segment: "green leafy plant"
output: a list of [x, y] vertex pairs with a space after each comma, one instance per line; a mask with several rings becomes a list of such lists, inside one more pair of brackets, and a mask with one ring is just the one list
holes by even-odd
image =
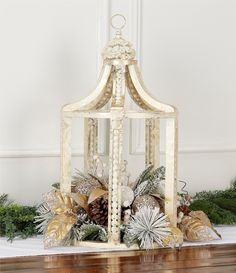
[[165, 167], [162, 166], [156, 169], [153, 169], [153, 165], [149, 165], [140, 175], [136, 180], [133, 188], [135, 197], [147, 194], [154, 194], [158, 193], [158, 187], [161, 181], [163, 181], [165, 178]]
[[212, 223], [217, 224], [236, 224], [236, 180], [231, 183], [231, 185], [228, 189], [224, 190], [208, 191], [204, 191], [200, 192], [195, 195], [193, 203], [188, 207], [192, 210], [201, 210], [205, 212], [208, 216]]
[[212, 223], [217, 224], [229, 224], [227, 225], [235, 224], [236, 222], [236, 214], [235, 214], [228, 210], [223, 208], [208, 200], [196, 200], [190, 205], [190, 209], [193, 210], [201, 210], [205, 212], [209, 218]]
[[79, 231], [79, 235], [78, 238], [80, 241], [89, 240], [95, 240], [102, 241], [106, 242], [107, 240], [107, 232], [105, 228], [99, 225], [95, 224], [84, 224], [80, 227]]
[[13, 203], [12, 199], [11, 201], [10, 199], [9, 201], [8, 194], [4, 194], [0, 195], [0, 207], [5, 207]]
[[37, 215], [35, 206], [25, 206], [14, 204], [8, 200], [8, 197], [5, 193], [0, 196], [0, 236], [6, 236], [11, 242], [15, 237], [26, 238], [38, 234], [36, 229], [36, 225], [34, 222], [34, 217]]

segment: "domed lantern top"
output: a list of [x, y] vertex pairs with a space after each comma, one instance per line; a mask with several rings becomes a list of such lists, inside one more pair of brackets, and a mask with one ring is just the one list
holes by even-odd
[[142, 80], [135, 58], [135, 51], [132, 47], [131, 43], [127, 41], [122, 37], [121, 30], [124, 26], [124, 25], [120, 28], [114, 27], [117, 29], [115, 37], [110, 41], [102, 53], [103, 59], [103, 65], [100, 77], [96, 88], [88, 97], [78, 102], [72, 104], [66, 105], [63, 109], [64, 112], [69, 112], [89, 110], [98, 110], [108, 103], [110, 99], [112, 99], [111, 108], [116, 107], [124, 107], [125, 95], [126, 89], [133, 100], [141, 109], [166, 113], [175, 113], [176, 111], [174, 107], [160, 102], [154, 99], [148, 92]]
[[[74, 117], [80, 117], [84, 118], [85, 129], [84, 146], [84, 165], [85, 171], [89, 171], [93, 168], [94, 157], [97, 153], [98, 131], [98, 118], [104, 118], [110, 120], [109, 157], [109, 208], [108, 227], [109, 243], [113, 245], [120, 244], [121, 185], [123, 184], [122, 165], [123, 160], [122, 156], [123, 152], [123, 122], [125, 118], [140, 118], [145, 119], [146, 126], [145, 133], [145, 165], [152, 164], [158, 168], [159, 162], [159, 152], [160, 118], [166, 118], [166, 158], [165, 211], [171, 221], [172, 225], [176, 226], [176, 191], [177, 169], [177, 110], [173, 106], [159, 102], [152, 97], [147, 90], [142, 80], [140, 72], [135, 59], [135, 52], [130, 43], [123, 38], [121, 34], [121, 28], [117, 30], [115, 37], [107, 45], [102, 54], [103, 58], [103, 66], [98, 83], [94, 91], [86, 98], [71, 104], [65, 105], [62, 110], [61, 154], [61, 191], [67, 192], [71, 192], [71, 119]], [[127, 91], [132, 99], [139, 107], [139, 110], [135, 110], [126, 109], [125, 104], [125, 100]], [[104, 105], [108, 105], [104, 111]]]

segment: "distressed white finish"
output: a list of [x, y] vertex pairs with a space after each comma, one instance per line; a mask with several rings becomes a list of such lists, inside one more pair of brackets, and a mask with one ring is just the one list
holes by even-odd
[[[159, 138], [160, 133], [159, 118], [167, 118], [166, 137], [166, 178], [165, 182], [166, 198], [165, 212], [169, 217], [172, 225], [176, 226], [177, 208], [177, 140], [177, 112], [174, 107], [160, 102], [152, 98], [145, 87], [140, 74], [135, 58], [135, 52], [130, 43], [123, 38], [120, 31], [117, 31], [115, 36], [108, 44], [103, 53], [104, 62], [103, 67], [98, 85], [90, 95], [81, 101], [64, 106], [62, 110], [62, 126], [61, 181], [61, 190], [70, 194], [71, 188], [71, 150], [70, 146], [71, 140], [71, 119], [79, 117], [85, 118], [84, 126], [85, 130], [84, 138], [85, 138], [84, 170], [89, 172], [92, 168], [93, 160], [97, 153], [98, 133], [97, 135], [98, 125], [97, 118], [105, 118], [110, 121], [109, 170], [108, 205], [108, 245], [120, 245], [121, 203], [121, 186], [124, 185], [123, 164], [123, 152], [124, 118], [140, 118], [147, 119], [146, 136], [146, 165], [153, 164], [156, 168], [159, 164]], [[130, 110], [125, 107], [125, 98], [128, 90], [132, 99], [140, 108], [138, 111]], [[110, 101], [109, 110], [103, 110], [103, 107]]]
[[62, 119], [61, 124], [62, 122], [61, 131], [61, 181], [63, 181], [60, 188], [62, 192], [70, 192], [71, 190], [71, 163], [72, 165], [71, 158], [71, 135], [72, 125], [71, 118], [65, 117], [62, 116]]
[[117, 110], [111, 110], [115, 115], [111, 118], [110, 125], [110, 140], [109, 163], [109, 185], [108, 208], [108, 243], [118, 245], [120, 242], [120, 236], [121, 214], [121, 187], [124, 181], [122, 181], [123, 177], [122, 172], [122, 160], [123, 138], [123, 118], [121, 109]]
[[165, 210], [169, 215], [171, 222], [175, 224], [177, 223], [177, 176], [177, 164], [178, 142], [178, 122], [177, 118], [171, 118], [173, 119], [168, 118], [166, 122], [166, 153], [165, 151], [166, 159], [166, 166], [165, 189]]
[[84, 168], [85, 172], [88, 172], [92, 170], [94, 160], [94, 156], [98, 154], [98, 121], [97, 119], [89, 118], [85, 118], [84, 121]]
[[156, 168], [160, 166], [160, 119], [158, 118], [148, 118], [150, 119], [146, 119], [145, 127], [145, 164], [147, 165], [152, 164]]

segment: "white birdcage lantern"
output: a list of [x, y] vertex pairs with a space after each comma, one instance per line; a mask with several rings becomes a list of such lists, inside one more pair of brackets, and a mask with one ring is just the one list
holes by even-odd
[[[72, 172], [71, 167], [71, 140], [72, 118], [84, 118], [84, 168], [87, 172], [93, 168], [94, 157], [98, 152], [98, 119], [107, 119], [110, 123], [109, 154], [109, 176], [108, 199], [108, 245], [120, 245], [121, 197], [121, 187], [123, 184], [124, 174], [122, 176], [124, 119], [145, 119], [145, 165], [152, 164], [156, 167], [159, 167], [160, 141], [160, 119], [166, 119], [166, 134], [165, 164], [166, 168], [165, 183], [165, 212], [169, 217], [172, 226], [176, 226], [177, 218], [176, 192], [177, 176], [177, 112], [176, 108], [170, 105], [162, 103], [153, 98], [147, 90], [143, 82], [135, 57], [135, 52], [130, 43], [123, 38], [120, 31], [123, 26], [117, 29], [115, 37], [109, 42], [103, 53], [103, 65], [99, 80], [96, 88], [89, 96], [82, 100], [71, 104], [65, 105], [62, 110], [61, 145], [61, 183], [60, 188], [61, 192], [70, 193]], [[140, 110], [130, 110], [125, 107], [126, 93], [128, 92], [131, 98], [138, 106]], [[86, 242], [81, 242], [81, 245], [86, 245]]]

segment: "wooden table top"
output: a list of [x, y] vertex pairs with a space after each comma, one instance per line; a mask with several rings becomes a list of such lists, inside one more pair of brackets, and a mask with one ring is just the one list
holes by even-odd
[[15, 273], [82, 273], [121, 273], [125, 272], [130, 273], [153, 273], [153, 272], [168, 273], [236, 273], [236, 244], [226, 245], [194, 247], [185, 247], [180, 250], [166, 249], [161, 249], [149, 251], [125, 251], [105, 253], [75, 254], [25, 257], [9, 258], [0, 259], [0, 272]]

